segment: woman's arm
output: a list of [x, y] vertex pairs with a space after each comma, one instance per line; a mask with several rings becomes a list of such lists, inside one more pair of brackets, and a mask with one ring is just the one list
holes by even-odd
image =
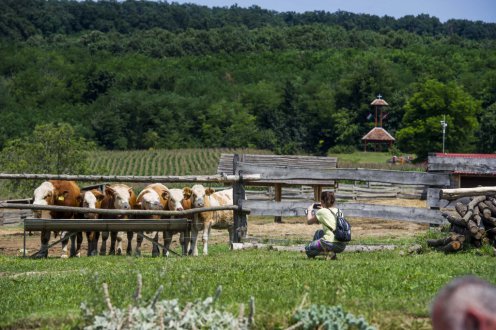
[[313, 208], [313, 204], [307, 208], [307, 224], [309, 225], [313, 224], [317, 224], [318, 222]]

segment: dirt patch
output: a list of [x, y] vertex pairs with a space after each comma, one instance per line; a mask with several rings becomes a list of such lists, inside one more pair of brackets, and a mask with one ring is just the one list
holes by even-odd
[[[309, 241], [319, 227], [315, 225], [306, 225], [304, 217], [283, 218], [283, 223], [274, 223], [273, 217], [250, 217], [248, 236], [276, 240]], [[348, 218], [352, 226], [354, 240], [370, 237], [410, 237], [426, 231], [429, 225], [412, 223], [404, 221], [389, 221], [367, 218]], [[21, 256], [23, 245], [23, 230], [19, 227], [5, 227], [0, 230], [0, 255]], [[426, 208], [426, 201], [404, 199], [393, 199], [389, 200], [366, 201], [372, 204], [417, 207]], [[36, 252], [40, 245], [40, 232], [36, 232], [26, 236], [26, 248], [29, 254]], [[228, 235], [227, 230], [212, 230], [210, 239], [210, 243], [223, 243], [228, 244]], [[62, 254], [61, 245], [57, 245], [50, 249], [50, 256], [58, 257]], [[145, 240], [142, 246], [143, 253], [151, 253], [151, 243]], [[179, 235], [175, 235], [173, 240], [172, 248], [179, 252]], [[83, 239], [82, 257], [87, 254], [86, 238]], [[123, 233], [123, 246], [125, 250], [127, 242], [127, 236]], [[201, 244], [201, 232], [198, 243]]]

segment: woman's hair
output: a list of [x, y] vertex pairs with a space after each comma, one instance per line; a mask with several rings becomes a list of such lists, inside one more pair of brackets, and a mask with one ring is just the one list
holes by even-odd
[[324, 205], [321, 206], [325, 207], [330, 207], [334, 205], [335, 201], [335, 197], [334, 192], [330, 191], [322, 191], [321, 194], [321, 201], [322, 201]]

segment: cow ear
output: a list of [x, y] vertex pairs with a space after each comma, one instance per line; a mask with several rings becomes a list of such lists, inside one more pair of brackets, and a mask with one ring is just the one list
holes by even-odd
[[96, 196], [97, 201], [102, 201], [104, 198], [105, 197], [104, 194], [101, 193], [97, 191], [95, 193], [94, 191], [95, 198]]
[[107, 185], [105, 187], [105, 194], [112, 195], [114, 195], [114, 191], [111, 186]]
[[80, 193], [76, 198], [76, 200], [78, 204], [81, 204], [84, 198], [84, 192]]
[[170, 196], [169, 191], [165, 190], [164, 190], [161, 195], [161, 196], [164, 200], [168, 200]]
[[191, 188], [187, 187], [184, 187], [183, 190], [183, 196], [185, 199], [189, 199], [191, 197], [192, 193], [192, 192]]
[[128, 191], [130, 196], [133, 196], [134, 193], [132, 188], [128, 188], [130, 189]]
[[211, 188], [207, 188], [205, 191], [205, 194], [208, 196], [213, 195], [211, 194], [215, 193], [215, 190]]

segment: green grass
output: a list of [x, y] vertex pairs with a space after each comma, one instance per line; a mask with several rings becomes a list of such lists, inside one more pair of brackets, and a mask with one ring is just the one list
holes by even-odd
[[352, 153], [328, 154], [329, 157], [338, 157], [338, 165], [341, 161], [359, 164], [374, 163], [381, 163], [379, 164], [386, 163], [392, 157], [390, 153], [384, 152], [361, 152], [357, 151]]
[[[496, 269], [493, 257], [485, 255], [479, 256], [472, 251], [450, 255], [434, 252], [417, 255], [400, 256], [399, 251], [368, 253], [348, 253], [340, 255], [338, 261], [329, 261], [321, 259], [309, 260], [300, 253], [262, 250], [228, 251], [224, 245], [211, 245], [211, 256], [194, 258], [168, 258], [99, 257], [64, 260], [53, 258], [46, 260], [29, 260], [13, 257], [0, 257], [0, 290], [2, 294], [0, 301], [0, 328], [34, 327], [61, 328], [81, 325], [79, 306], [83, 300], [98, 308], [104, 308], [100, 285], [104, 281], [108, 283], [113, 304], [119, 307], [127, 307], [134, 292], [137, 272], [143, 275], [143, 298], [148, 299], [160, 285], [164, 285], [162, 299], [178, 298], [183, 302], [212, 295], [218, 285], [224, 286], [220, 302], [235, 314], [240, 303], [248, 303], [250, 296], [254, 296], [256, 301], [256, 328], [265, 329], [282, 328], [288, 326], [291, 316], [304, 295], [308, 294], [307, 303], [341, 305], [348, 311], [356, 315], [362, 315], [372, 324], [382, 329], [428, 329], [428, 305], [435, 294], [446, 282], [460, 275], [475, 274], [491, 282], [496, 283]], [[20, 275], [27, 272], [39, 272], [30, 274]]]
[[[358, 167], [362, 168], [385, 169], [411, 171], [426, 171], [426, 165], [424, 164], [400, 163], [392, 164], [387, 161], [391, 160], [392, 155], [387, 152], [363, 152], [357, 151], [352, 153], [328, 154], [329, 157], [338, 157], [338, 167], [343, 168], [353, 168]], [[409, 155], [401, 155], [406, 157]]]

